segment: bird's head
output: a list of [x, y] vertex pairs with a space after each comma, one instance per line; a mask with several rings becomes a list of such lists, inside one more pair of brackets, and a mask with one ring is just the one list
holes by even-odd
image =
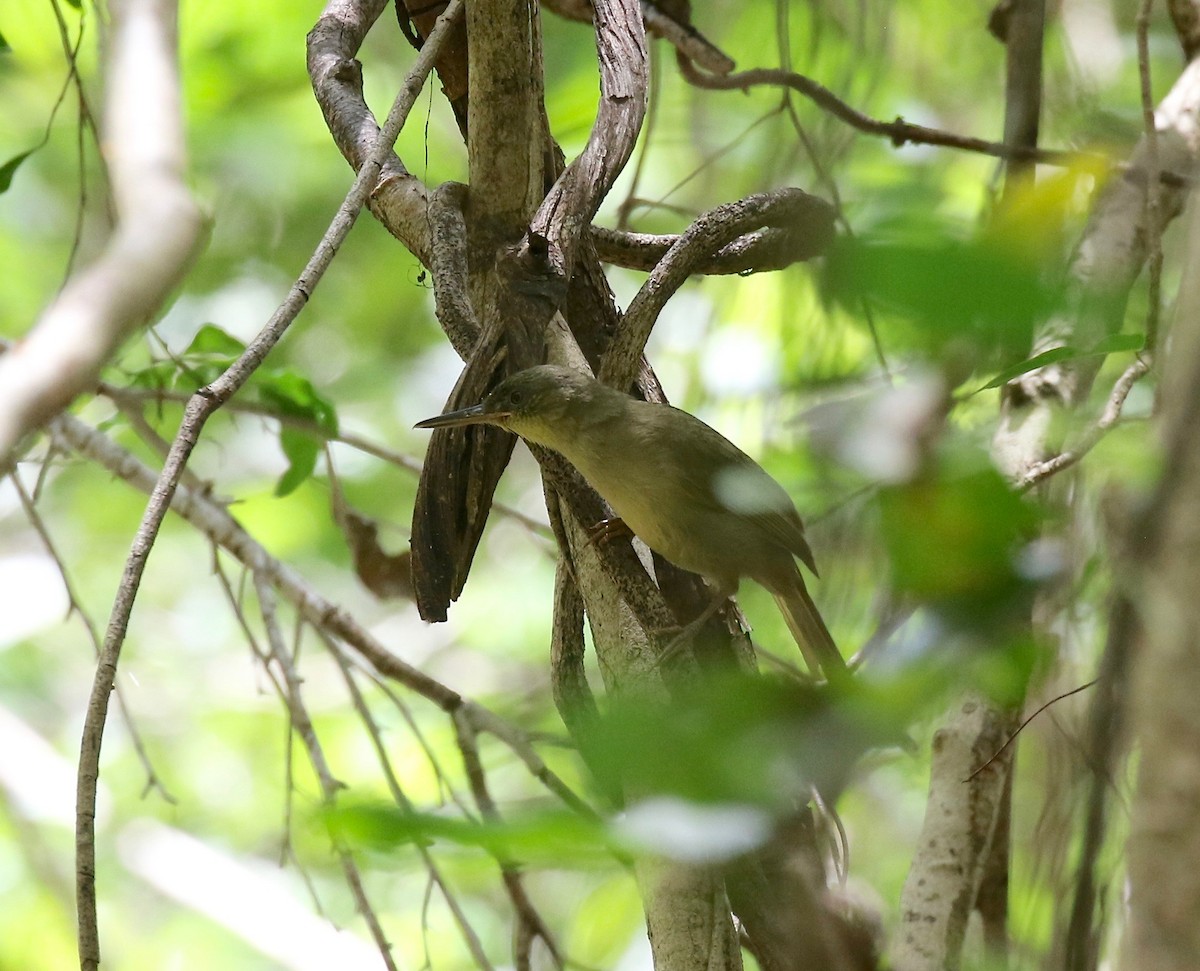
[[550, 365], [541, 365], [521, 371], [505, 379], [478, 404], [421, 421], [415, 428], [439, 428], [481, 424], [489, 424], [507, 429], [530, 441], [561, 450], [562, 436], [570, 434], [573, 416], [584, 411], [599, 385], [594, 379], [574, 370]]

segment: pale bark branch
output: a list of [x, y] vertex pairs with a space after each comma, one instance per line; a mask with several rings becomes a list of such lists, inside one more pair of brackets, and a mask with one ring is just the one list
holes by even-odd
[[964, 786], [964, 782], [1001, 747], [1015, 722], [1004, 722], [984, 699], [974, 698], [964, 701], [934, 736], [929, 794], [923, 827], [901, 900], [900, 929], [891, 946], [891, 962], [896, 971], [922, 971], [959, 966], [969, 918], [985, 873], [996, 830], [1005, 779], [1012, 770], [1011, 749], [977, 775], [978, 784]]
[[1136, 382], [1149, 373], [1151, 365], [1148, 355], [1140, 355], [1123, 372], [1114, 384], [1100, 416], [1093, 425], [1082, 431], [1069, 448], [1044, 461], [1037, 463], [1027, 470], [1017, 482], [1019, 489], [1029, 489], [1061, 471], [1077, 463], [1099, 443], [1106, 433], [1118, 424], [1121, 418], [1125, 403]]
[[570, 280], [579, 239], [631, 155], [645, 115], [649, 73], [644, 28], [636, 0], [596, 0], [595, 9], [597, 48], [600, 66], [601, 98], [595, 123], [584, 151], [568, 166], [547, 195], [530, 224], [530, 239], [544, 239], [550, 247], [546, 257], [562, 281]]
[[[1182, 188], [1149, 178], [1148, 139], [1143, 139], [1131, 155], [1130, 171], [1103, 187], [1069, 267], [1069, 309], [1045, 322], [1032, 349], [1036, 354], [1060, 346], [1092, 347], [1122, 327], [1129, 292], [1149, 257], [1151, 232], [1161, 232], [1182, 209], [1186, 194]], [[1057, 451], [1053, 437], [1056, 417], [1064, 406], [1071, 409], [1086, 399], [1102, 360], [1091, 355], [1041, 368], [1013, 380], [1004, 388], [1001, 424], [992, 444], [998, 464], [1018, 482]], [[1190, 63], [1155, 112], [1157, 165], [1161, 170], [1192, 174], [1200, 161], [1200, 62], [1199, 58]], [[1146, 188], [1155, 185], [1157, 218], [1153, 228], [1147, 221]]]
[[126, 337], [153, 318], [185, 273], [197, 249], [204, 220], [186, 185], [186, 154], [176, 47], [176, 4], [170, 0], [112, 0], [105, 77], [105, 155], [118, 223], [98, 260], [69, 279], [63, 291], [42, 314], [31, 332], [0, 359], [0, 474], [13, 463], [19, 442], [91, 387], [101, 369]]

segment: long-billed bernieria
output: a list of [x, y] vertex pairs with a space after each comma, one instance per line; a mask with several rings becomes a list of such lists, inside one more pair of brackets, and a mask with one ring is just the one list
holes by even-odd
[[419, 422], [418, 429], [489, 423], [561, 453], [599, 493], [633, 533], [670, 562], [704, 577], [714, 586], [714, 601], [687, 630], [697, 627], [736, 591], [741, 577], [752, 578], [773, 594], [810, 668], [833, 682], [846, 674], [845, 663], [808, 592], [795, 558], [817, 572], [798, 512], [787, 493], [761, 466], [718, 432], [690, 414], [670, 406], [637, 400], [572, 369], [542, 364], [505, 378], [480, 404]]

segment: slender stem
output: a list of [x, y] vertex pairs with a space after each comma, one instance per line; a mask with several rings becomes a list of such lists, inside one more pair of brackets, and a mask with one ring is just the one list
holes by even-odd
[[187, 462], [209, 417], [244, 385], [303, 308], [344, 241], [377, 182], [382, 167], [432, 67], [448, 30], [462, 11], [462, 0], [453, 0], [428, 39], [397, 96], [386, 123], [374, 147], [301, 275], [268, 323], [240, 357], [213, 384], [196, 392], [186, 407], [184, 417], [135, 536], [112, 609], [85, 716], [77, 778], [76, 832], [76, 866], [80, 961], [83, 971], [94, 971], [99, 968], [100, 954], [95, 885], [95, 806], [101, 744], [119, 657], [146, 563]]

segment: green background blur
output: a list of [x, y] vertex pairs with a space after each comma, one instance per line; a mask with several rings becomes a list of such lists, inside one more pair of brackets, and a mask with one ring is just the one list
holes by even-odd
[[[111, 716], [102, 761], [98, 859], [101, 932], [106, 964], [121, 969], [379, 967], [318, 819], [319, 791], [298, 747], [289, 745], [287, 715], [246, 644], [203, 536], [169, 518], [151, 558], [118, 677], [167, 798], [150, 789], [125, 724]], [[844, 444], [854, 405], [882, 386], [860, 296], [869, 299], [889, 366], [896, 374], [950, 373], [970, 391], [1026, 355], [1027, 322], [958, 369], [945, 332], [860, 280], [847, 300], [823, 268], [800, 265], [779, 273], [691, 282], [669, 305], [648, 351], [672, 401], [702, 416], [761, 460], [792, 494], [807, 520], [823, 575], [816, 594], [840, 641], [858, 646], [874, 631], [883, 576], [894, 575], [871, 477], [812, 433], [814, 416], [833, 415], [834, 439]], [[211, 218], [211, 237], [194, 270], [151, 334], [128, 343], [105, 377], [125, 384], [168, 352], [180, 355], [206, 323], [247, 341], [267, 319], [321, 236], [352, 178], [325, 129], [304, 69], [304, 37], [321, 11], [318, 4], [184, 2], [180, 30], [192, 188]], [[655, 109], [639, 152], [646, 154], [631, 229], [679, 232], [698, 211], [752, 192], [791, 184], [830, 198], [833, 182], [859, 239], [925, 255], [960, 245], [990, 220], [998, 171], [993, 159], [858, 136], [798, 98], [783, 111], [779, 92], [698, 92], [680, 83], [669, 49], [655, 42]], [[332, 514], [325, 466], [286, 497], [274, 494], [287, 462], [272, 420], [224, 413], [211, 422], [192, 462], [253, 536], [412, 663], [530, 730], [564, 734], [549, 697], [547, 659], [554, 560], [548, 535], [494, 514], [465, 593], [444, 626], [424, 626], [409, 602], [380, 603], [360, 586]], [[72, 613], [54, 562], [6, 482], [0, 484], [0, 969], [56, 969], [74, 965], [73, 770], [94, 658], [81, 615]], [[694, 23], [745, 68], [791, 63], [866, 112], [998, 139], [1003, 117], [1003, 48], [985, 32], [989, 3], [937, 0], [803, 3], [718, 0], [696, 6]], [[432, 289], [416, 260], [365, 215], [268, 366], [297, 372], [336, 408], [339, 427], [420, 460], [427, 436], [411, 424], [440, 410], [459, 368], [434, 319]], [[74, 89], [49, 121], [68, 72], [52, 5], [44, 0], [5, 0], [0, 12], [0, 163], [49, 140], [21, 165], [0, 201], [0, 337], [18, 338], [64, 281], [81, 203], [85, 218], [76, 264], [88, 261], [104, 240], [105, 210], [95, 146], [86, 135], [81, 178]], [[1130, 4], [1077, 0], [1063, 7], [1099, 39], [1072, 46], [1059, 17], [1049, 27], [1043, 143], [1125, 155], [1140, 131]], [[57, 455], [39, 493], [38, 509], [75, 586], [80, 610], [101, 632], [145, 499], [95, 465]], [[530, 890], [573, 959], [591, 967], [639, 967], [649, 960], [633, 881], [619, 865], [567, 847], [529, 868]], [[875, 901], [890, 928], [923, 810], [927, 765], [922, 756], [887, 756], [863, 770], [840, 804], [851, 837], [853, 891]], [[402, 967], [466, 968], [471, 958], [409, 845], [363, 851], [359, 860]], [[337, 671], [309, 633], [302, 646], [306, 697], [336, 776], [363, 800], [388, 798], [373, 751]], [[1034, 733], [1021, 758], [1012, 917], [1019, 945], [1044, 945], [1054, 901], [1032, 834], [1056, 772]], [[570, 158], [583, 145], [594, 115], [598, 83], [589, 28], [545, 15], [547, 105], [554, 132]], [[412, 473], [335, 442], [331, 455], [348, 503], [378, 521], [386, 548], [405, 549], [416, 480]], [[446, 842], [435, 853], [493, 961], [506, 964], [511, 918], [491, 858]], [[462, 143], [436, 86], [420, 98], [396, 151], [427, 184], [467, 177]], [[439, 810], [448, 795], [400, 710], [376, 690], [368, 694], [402, 785], [418, 809]], [[1051, 277], [1087, 209], [1087, 173], [1063, 178], [1030, 204], [1053, 213], [1027, 241]], [[368, 102], [382, 116], [413, 56], [387, 10], [362, 50]], [[972, 468], [983, 462], [996, 410], [995, 390], [965, 399], [954, 415], [952, 449]], [[506, 809], [544, 798], [506, 749], [485, 745], [483, 757]], [[464, 788], [450, 724], [411, 698], [411, 716], [456, 788]], [[534, 464], [520, 447], [499, 498], [544, 522]], [[783, 624], [763, 591], [746, 589], [742, 607], [764, 644], [785, 644]], [[154, 459], [103, 398], [75, 409], [148, 462]], [[79, 63], [92, 109], [99, 111], [96, 12], [87, 3]], [[1101, 471], [1129, 470], [1142, 453], [1138, 434], [1117, 434], [1091, 460]], [[960, 286], [940, 261], [914, 257], [907, 283], [933, 293]], [[1168, 28], [1158, 24], [1153, 43], [1157, 97], [1181, 63]], [[547, 744], [541, 754], [582, 792], [589, 786], [569, 751]], [[1103, 584], [1089, 578], [1075, 590], [1084, 632]], [[169, 439], [181, 410], [169, 402], [144, 414]], [[933, 696], [912, 731], [924, 753], [940, 700]], [[632, 165], [598, 218], [609, 226], [631, 187]], [[624, 304], [642, 275], [615, 269], [611, 284]], [[39, 476], [38, 447], [19, 472], [30, 490]], [[73, 42], [82, 14], [64, 2], [58, 6]], [[243, 581], [235, 563], [219, 558], [236, 593]], [[1085, 632], [1076, 645], [1085, 658], [1096, 646]]]

